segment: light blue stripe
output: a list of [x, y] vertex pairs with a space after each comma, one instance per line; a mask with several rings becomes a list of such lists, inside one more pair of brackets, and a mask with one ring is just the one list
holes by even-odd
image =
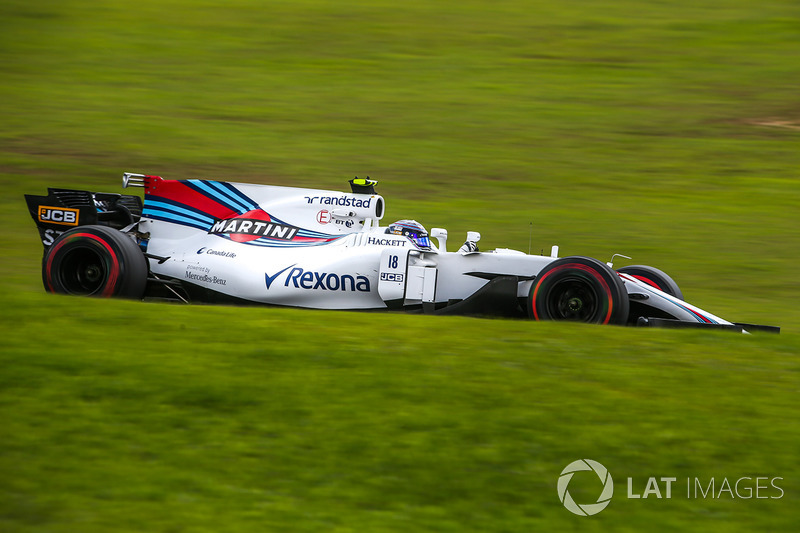
[[229, 197], [230, 196], [223, 195], [211, 187], [206, 182], [199, 180], [188, 180], [188, 182], [203, 190], [212, 197], [222, 201], [223, 205], [234, 209], [243, 213], [249, 211], [246, 205], [244, 205]]
[[313, 242], [306, 242], [284, 241], [274, 241], [261, 238], [254, 241], [250, 241], [246, 244], [250, 244], [258, 246], [279, 247], [296, 247], [315, 246], [327, 244], [335, 241]]
[[718, 322], [709, 317], [696, 312], [675, 301], [670, 298], [667, 298], [662, 295], [652, 292], [656, 295], [679, 307], [688, 313], [693, 317], [700, 323], [705, 323], [704, 318], [713, 324], [718, 324]]
[[142, 216], [149, 218], [192, 227], [205, 231], [207, 230], [207, 225], [201, 224], [195, 220], [189, 219], [167, 212], [145, 209]]
[[230, 193], [238, 197], [241, 201], [247, 205], [252, 206], [252, 209], [257, 209], [260, 207], [257, 202], [256, 202], [234, 186], [234, 185], [228, 182], [213, 182], [226, 190]]
[[307, 243], [263, 243], [251, 241], [243, 244], [261, 247], [274, 247], [279, 248], [302, 247], [306, 247], [319, 246], [329, 244], [329, 242]]
[[246, 207], [244, 208], [248, 211], [260, 208], [259, 206], [251, 201], [237, 190], [232, 187], [229, 188], [224, 186], [230, 184], [224, 184], [220, 182], [210, 181], [206, 181], [207, 184], [238, 203]]
[[184, 215], [210, 225], [215, 221], [212, 217], [187, 209], [171, 204], [165, 203], [163, 202], [150, 200], [148, 203], [148, 207], [155, 207], [167, 212], [171, 212]]
[[342, 235], [334, 235], [322, 233], [304, 229], [300, 229], [297, 234], [297, 235], [305, 237], [320, 238], [340, 238]]

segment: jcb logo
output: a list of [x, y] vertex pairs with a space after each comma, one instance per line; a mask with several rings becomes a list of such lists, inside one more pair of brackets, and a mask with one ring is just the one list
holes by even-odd
[[40, 206], [38, 218], [40, 222], [72, 226], [77, 226], [78, 224], [79, 209], [53, 207], [49, 206]]

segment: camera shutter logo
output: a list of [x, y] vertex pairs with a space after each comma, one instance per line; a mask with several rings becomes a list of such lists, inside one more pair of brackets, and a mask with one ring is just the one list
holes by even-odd
[[[559, 498], [567, 510], [579, 516], [591, 516], [600, 512], [608, 506], [613, 495], [613, 481], [611, 475], [603, 465], [590, 459], [583, 459], [574, 461], [565, 467], [559, 477], [557, 486]], [[577, 504], [573, 499], [567, 489], [570, 482], [574, 474], [581, 471], [593, 471], [599, 478], [603, 485], [602, 492], [595, 503], [583, 504]]]

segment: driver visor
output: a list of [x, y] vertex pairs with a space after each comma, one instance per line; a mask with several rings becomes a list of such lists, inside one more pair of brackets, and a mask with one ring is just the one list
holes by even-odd
[[403, 233], [407, 236], [419, 247], [425, 249], [430, 249], [431, 247], [429, 239], [427, 233], [423, 233], [415, 231], [407, 230]]

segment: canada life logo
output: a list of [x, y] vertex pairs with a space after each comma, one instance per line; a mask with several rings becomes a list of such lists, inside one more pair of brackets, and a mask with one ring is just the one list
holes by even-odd
[[[568, 511], [580, 516], [591, 516], [597, 514], [606, 508], [612, 499], [614, 487], [612, 477], [606, 468], [598, 462], [590, 459], [580, 459], [569, 464], [563, 469], [559, 477], [557, 486], [559, 499]], [[602, 485], [602, 490], [596, 502], [579, 504], [574, 501], [568, 490], [568, 486], [574, 475], [579, 472], [590, 472], [596, 474]]]

